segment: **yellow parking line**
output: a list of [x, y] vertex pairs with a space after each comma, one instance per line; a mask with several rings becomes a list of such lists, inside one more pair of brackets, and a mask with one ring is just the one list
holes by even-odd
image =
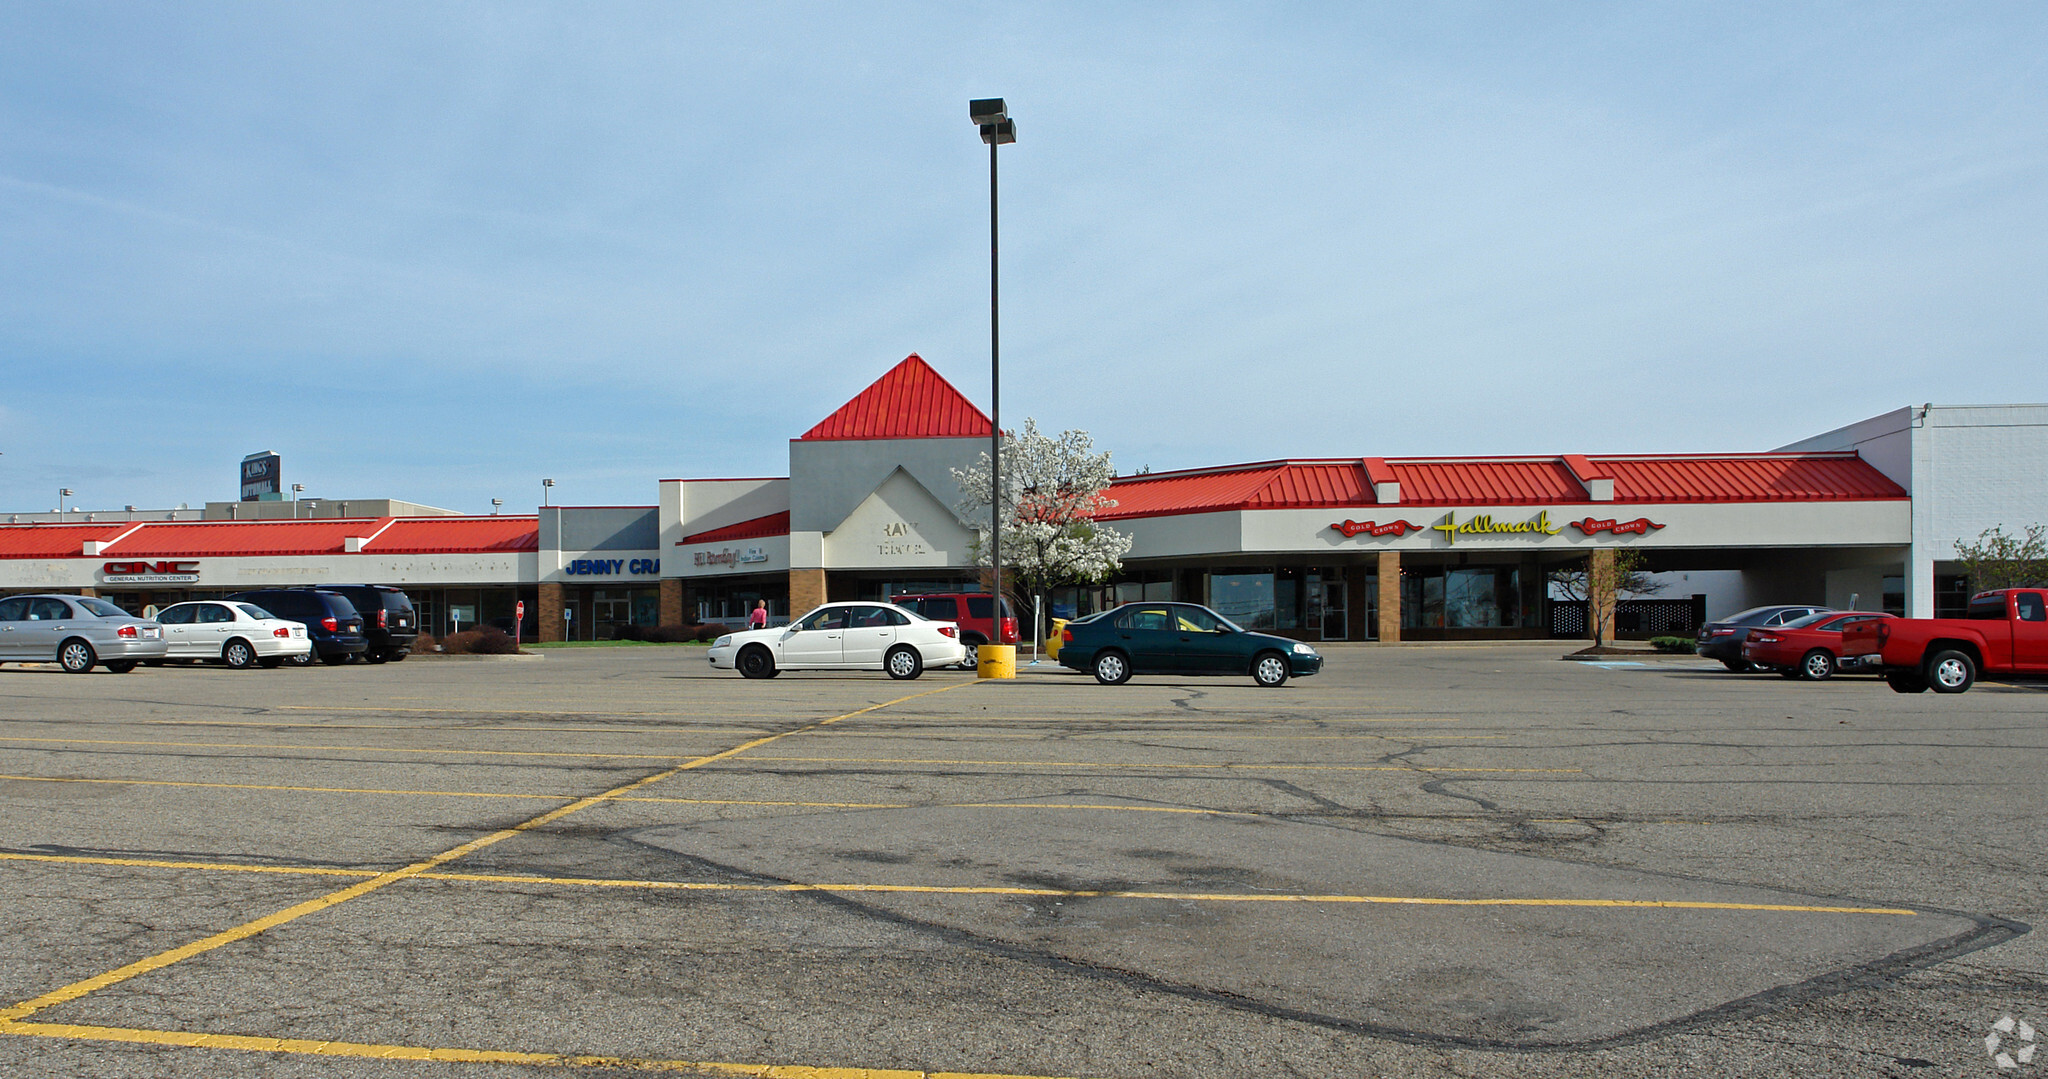
[[475, 756], [592, 758], [614, 760], [676, 760], [690, 758], [691, 754], [574, 753], [553, 751], [515, 751], [471, 749], [447, 747], [419, 748], [349, 745], [298, 745], [267, 743], [226, 743], [137, 740], [26, 738], [0, 735], [0, 743], [107, 745], [176, 748], [262, 749], [273, 750], [372, 752], [402, 754], [441, 754]]
[[[412, 875], [421, 880], [653, 890], [755, 893], [873, 893], [1149, 900], [1218, 903], [1294, 903], [1351, 905], [1403, 905], [1469, 907], [1532, 907], [1701, 910], [1904, 916], [1919, 916], [1916, 910], [1897, 908], [1670, 900], [1639, 900], [1580, 898], [1384, 896], [1337, 893], [1229, 893], [1104, 889], [1074, 889], [963, 885], [957, 886], [853, 883], [747, 883], [568, 877], [424, 870]], [[0, 854], [0, 858], [63, 863], [284, 874], [373, 877], [378, 871], [55, 855]]]
[[963, 682], [859, 709], [786, 732], [754, 739], [732, 748], [704, 756], [595, 795], [584, 797], [528, 820], [350, 886], [96, 976], [57, 989], [0, 1010], [0, 1022], [11, 1022], [113, 985], [258, 934], [378, 890], [598, 804], [619, 797], [671, 777], [803, 731], [867, 713], [904, 701], [973, 684]]
[[344, 706], [334, 705], [306, 706], [274, 705], [269, 707], [278, 711], [308, 711], [326, 713], [349, 713], [353, 712], [470, 715], [515, 713], [525, 715], [601, 716], [612, 715], [693, 718], [744, 718], [789, 719], [800, 717], [792, 713], [742, 713], [606, 710], [537, 710], [514, 707], [502, 708], [434, 708], [378, 706]]
[[[970, 808], [1060, 809], [1246, 816], [1252, 813], [1195, 807], [1168, 807], [1103, 804], [1028, 803], [884, 803], [738, 799], [679, 798], [648, 796], [630, 796], [611, 799], [623, 803], [855, 809]], [[560, 800], [574, 796], [556, 793], [477, 792], [214, 783], [203, 782], [71, 777], [48, 777], [0, 774], [0, 781], [119, 785], [396, 796]], [[44, 856], [9, 855], [0, 852], [0, 859], [40, 858]]]
[[681, 1072], [743, 1076], [752, 1079], [1057, 1079], [1053, 1077], [852, 1067], [753, 1064], [489, 1050], [264, 1037], [51, 1023], [0, 1022], [0, 1033], [41, 1037], [344, 1058], [441, 1062], [520, 1064], [564, 1068], [602, 1068], [649, 1072]]
[[1254, 763], [1176, 763], [1154, 764], [1139, 763], [1005, 760], [974, 760], [831, 757], [749, 756], [743, 759], [748, 762], [784, 762], [961, 765], [1023, 767], [1125, 768], [1134, 769], [1252, 769], [1360, 772], [1386, 771], [1395, 772], [1526, 773], [1581, 773], [1580, 768], [1512, 768], [1380, 765], [1363, 766]]

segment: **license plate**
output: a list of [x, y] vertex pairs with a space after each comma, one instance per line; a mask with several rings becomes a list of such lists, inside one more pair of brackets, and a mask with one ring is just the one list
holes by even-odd
[[157, 628], [145, 628], [141, 631], [144, 639], [159, 639], [161, 636], [161, 630]]

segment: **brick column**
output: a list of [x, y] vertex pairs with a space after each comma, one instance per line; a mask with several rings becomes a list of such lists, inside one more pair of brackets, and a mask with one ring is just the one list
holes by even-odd
[[1391, 550], [1378, 552], [1378, 622], [1379, 640], [1384, 643], [1398, 642], [1401, 638], [1401, 623], [1400, 552]]
[[1589, 634], [1597, 645], [1611, 643], [1613, 639], [1617, 596], [1615, 585], [1615, 550], [1611, 548], [1597, 548], [1592, 551], [1588, 562], [1587, 583]]
[[791, 618], [796, 618], [827, 601], [827, 590], [826, 573], [822, 568], [812, 569], [794, 569], [789, 570], [789, 609]]
[[663, 578], [659, 583], [658, 623], [664, 626], [673, 626], [685, 624], [684, 609], [683, 582], [680, 578]]
[[565, 640], [565, 627], [562, 615], [565, 601], [563, 585], [558, 582], [540, 582], [537, 589], [537, 616], [539, 642], [559, 642]]

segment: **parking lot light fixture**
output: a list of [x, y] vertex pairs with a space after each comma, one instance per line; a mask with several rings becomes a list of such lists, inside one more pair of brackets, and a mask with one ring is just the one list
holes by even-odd
[[490, 500], [493, 507], [492, 514], [499, 515], [501, 508], [503, 504], [503, 500], [498, 498], [494, 498]]
[[982, 140], [989, 148], [991, 353], [990, 443], [991, 473], [991, 593], [996, 615], [999, 620], [1002, 600], [1001, 544], [1002, 490], [1000, 459], [1000, 421], [999, 311], [998, 146], [1015, 143], [1015, 123], [1008, 115], [1004, 98], [970, 100], [970, 118], [977, 126]]
[[66, 511], [65, 500], [73, 495], [72, 489], [66, 488], [60, 488], [59, 494], [60, 498], [58, 512], [60, 521]]
[[555, 481], [551, 478], [545, 478], [541, 481], [543, 497], [543, 508], [549, 505], [549, 491], [555, 485]]

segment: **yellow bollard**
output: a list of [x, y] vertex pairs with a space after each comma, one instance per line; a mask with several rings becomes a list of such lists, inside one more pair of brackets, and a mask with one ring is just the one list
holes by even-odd
[[1014, 679], [1016, 675], [1016, 645], [1005, 645], [985, 644], [978, 647], [978, 679]]

